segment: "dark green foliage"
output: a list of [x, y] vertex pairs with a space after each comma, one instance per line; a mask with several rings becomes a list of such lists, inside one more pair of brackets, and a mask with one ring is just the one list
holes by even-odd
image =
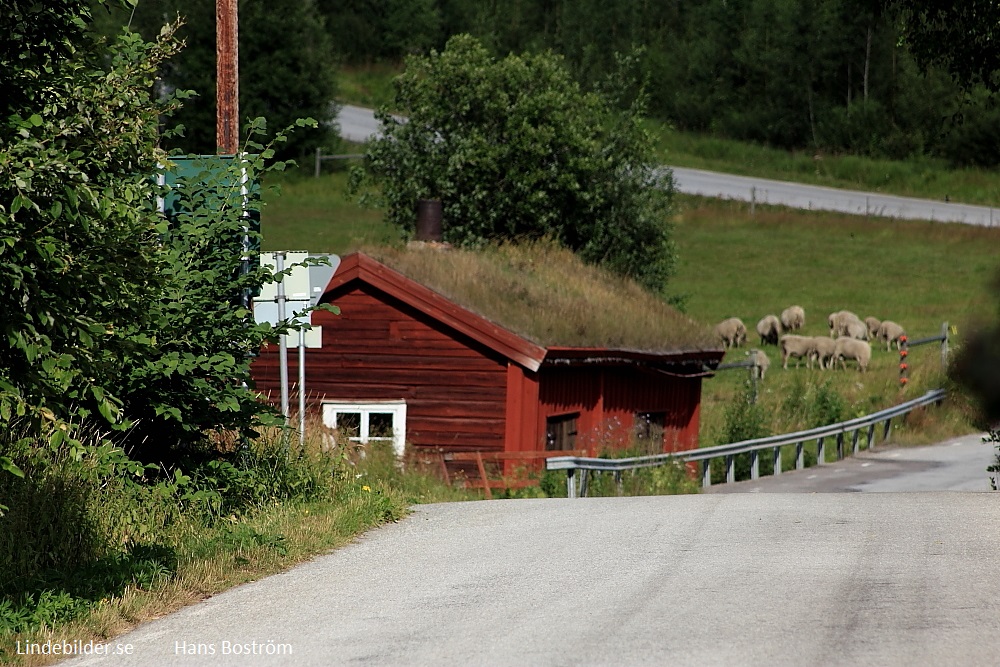
[[803, 429], [810, 429], [835, 423], [848, 419], [846, 403], [843, 398], [834, 388], [831, 380], [820, 382], [805, 381], [801, 375], [795, 378], [792, 385], [786, 393], [780, 410], [796, 423], [804, 424]]
[[[65, 418], [83, 419], [98, 412], [111, 421], [118, 419], [122, 397], [111, 390], [111, 383], [121, 375], [121, 362], [135, 346], [125, 330], [148, 322], [148, 305], [160, 296], [157, 214], [147, 203], [154, 200], [154, 186], [149, 177], [164, 154], [156, 148], [158, 117], [172, 106], [172, 101], [160, 102], [151, 92], [156, 67], [175, 50], [168, 30], [157, 45], [148, 45], [131, 35], [123, 35], [110, 53], [80, 29], [72, 8], [65, 11], [62, 31], [38, 38], [61, 43], [64, 48], [40, 51], [36, 62], [4, 62], [0, 68], [11, 81], [21, 79], [19, 94], [7, 100], [0, 145], [0, 310], [0, 421], [7, 424], [13, 416], [31, 416], [39, 428]], [[51, 431], [57, 445], [63, 431]], [[34, 20], [34, 15], [23, 15], [25, 23]], [[34, 45], [20, 44], [25, 53]], [[28, 31], [23, 39], [39, 37]]]
[[[271, 129], [289, 127], [297, 118], [312, 117], [319, 121], [318, 125], [300, 130], [278, 149], [279, 158], [299, 158], [310, 154], [315, 147], [335, 148], [340, 142], [334, 126], [337, 110], [335, 102], [335, 62], [332, 41], [313, 0], [273, 0], [262, 2], [244, 0], [239, 3], [239, 73], [240, 119], [266, 118]], [[148, 39], [157, 34], [163, 24], [180, 16], [184, 23], [177, 36], [185, 41], [185, 47], [160, 70], [161, 86], [166, 90], [192, 90], [197, 94], [172, 116], [169, 123], [184, 126], [183, 136], [166, 139], [165, 145], [187, 153], [216, 154], [216, 38], [215, 3], [211, 0], [166, 0], [158, 2], [139, 2], [134, 11], [130, 8], [102, 18], [101, 27], [113, 33], [128, 24]]]
[[[768, 425], [771, 420], [761, 406], [753, 401], [750, 389], [746, 388], [735, 396], [725, 411], [723, 429], [718, 438], [718, 444], [726, 444], [761, 438], [771, 435]], [[750, 453], [736, 455], [735, 466], [736, 481], [749, 479], [752, 461]], [[773, 473], [773, 463], [769, 450], [758, 452], [760, 474], [767, 475]], [[723, 459], [712, 459], [712, 482], [717, 483], [725, 481], [725, 467]]]
[[[395, 109], [409, 119], [401, 123], [384, 108], [378, 112], [384, 137], [369, 143], [366, 150], [367, 177], [379, 184], [389, 220], [409, 235], [414, 229], [417, 200], [437, 198], [443, 202], [445, 240], [460, 245], [477, 245], [491, 240], [552, 237], [589, 260], [635, 280], [661, 294], [674, 267], [668, 220], [673, 192], [672, 175], [654, 168], [651, 141], [641, 125], [643, 101], [584, 92], [571, 78], [561, 59], [549, 53], [493, 59], [482, 45], [467, 35], [452, 38], [443, 52], [408, 59], [406, 70], [396, 81]], [[628, 80], [620, 77], [618, 90], [628, 86]], [[356, 188], [365, 175], [356, 171]]]

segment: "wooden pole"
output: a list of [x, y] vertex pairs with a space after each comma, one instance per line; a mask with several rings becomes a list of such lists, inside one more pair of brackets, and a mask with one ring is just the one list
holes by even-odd
[[217, 147], [222, 154], [233, 155], [239, 151], [239, 105], [238, 82], [238, 0], [216, 0], [217, 54]]

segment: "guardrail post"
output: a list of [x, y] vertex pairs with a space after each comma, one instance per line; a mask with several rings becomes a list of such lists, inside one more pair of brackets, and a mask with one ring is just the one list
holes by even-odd
[[867, 449], [870, 450], [873, 448], [874, 444], [873, 440], [874, 438], [875, 425], [873, 422], [869, 427], [867, 434]]
[[842, 460], [844, 457], [843, 446], [844, 434], [845, 433], [841, 432], [837, 434], [836, 443], [836, 450], [837, 460]]
[[576, 469], [571, 468], [567, 468], [567, 498], [576, 498], [575, 470]]
[[800, 441], [796, 443], [796, 470], [804, 469], [804, 443]]
[[617, 469], [614, 473], [615, 482], [616, 486], [616, 492], [617, 496], [622, 496], [623, 492], [623, 488], [622, 471]]
[[759, 479], [759, 459], [758, 450], [750, 451], [751, 461], [751, 479], [754, 480]]
[[889, 435], [891, 427], [891, 418], [885, 419], [885, 425], [883, 431], [883, 444], [887, 442]]
[[773, 448], [773, 464], [772, 469], [774, 475], [780, 475], [782, 472], [781, 447], [777, 447]]
[[587, 497], [588, 486], [588, 482], [590, 475], [590, 471], [585, 469], [581, 471], [580, 486], [580, 491], [579, 496], [583, 498]]
[[731, 455], [727, 455], [725, 458], [726, 472], [726, 482], [731, 483], [735, 482], [735, 457]]
[[321, 148], [317, 147], [315, 150], [315, 156], [314, 177], [319, 179], [321, 168]]
[[702, 462], [702, 487], [707, 488], [712, 485], [711, 474], [711, 459], [704, 459]]
[[860, 429], [853, 430], [852, 439], [852, 454], [856, 456], [859, 452], [859, 443]]
[[824, 437], [817, 438], [817, 465], [825, 465], [825, 446]]

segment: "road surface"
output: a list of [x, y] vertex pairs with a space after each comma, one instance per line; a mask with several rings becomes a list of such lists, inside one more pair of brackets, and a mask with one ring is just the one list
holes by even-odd
[[710, 493], [746, 493], [887, 492], [955, 491], [991, 491], [990, 476], [985, 469], [996, 462], [994, 445], [981, 442], [983, 434], [973, 434], [952, 439], [936, 445], [917, 447], [881, 446], [831, 464], [733, 484], [719, 484], [704, 491]]
[[733, 494], [631, 498], [490, 501], [419, 506], [408, 519], [370, 532], [354, 544], [284, 573], [229, 591], [115, 639], [131, 647], [131, 656], [73, 659], [69, 665], [297, 665], [431, 665], [736, 665], [787, 666], [864, 665], [995, 665], [1000, 654], [999, 496], [991, 493]]
[[[693, 169], [671, 167], [679, 191], [688, 194], [783, 206], [809, 210], [824, 210], [854, 214], [906, 219], [954, 222], [985, 226], [1000, 225], [1000, 212], [990, 207], [967, 205], [946, 202], [798, 184], [758, 178], [732, 175]], [[344, 104], [338, 118], [342, 136], [350, 141], [361, 142], [378, 133], [378, 125], [370, 109]]]

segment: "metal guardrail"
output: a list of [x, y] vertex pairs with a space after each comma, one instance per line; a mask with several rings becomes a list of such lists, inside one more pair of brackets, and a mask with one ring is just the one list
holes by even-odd
[[576, 470], [584, 471], [579, 481], [579, 495], [586, 495], [587, 471], [611, 471], [619, 475], [622, 471], [662, 465], [675, 461], [690, 462], [702, 462], [702, 487], [711, 486], [711, 460], [717, 458], [725, 459], [727, 483], [735, 482], [735, 456], [746, 453], [751, 454], [751, 479], [758, 479], [760, 451], [771, 450], [774, 474], [782, 473], [781, 447], [791, 445], [796, 445], [796, 469], [805, 469], [804, 446], [809, 441], [817, 441], [817, 465], [825, 464], [826, 440], [835, 438], [838, 459], [844, 456], [843, 446], [847, 434], [852, 436], [851, 447], [855, 455], [860, 449], [860, 438], [862, 430], [867, 428], [866, 447], [874, 446], [875, 425], [884, 423], [882, 441], [888, 437], [892, 419], [902, 416], [917, 408], [941, 402], [946, 394], [945, 389], [930, 390], [920, 397], [869, 415], [813, 429], [716, 446], [649, 456], [614, 459], [567, 456], [546, 459], [546, 470], [567, 470], [567, 497], [574, 498], [578, 496]]

